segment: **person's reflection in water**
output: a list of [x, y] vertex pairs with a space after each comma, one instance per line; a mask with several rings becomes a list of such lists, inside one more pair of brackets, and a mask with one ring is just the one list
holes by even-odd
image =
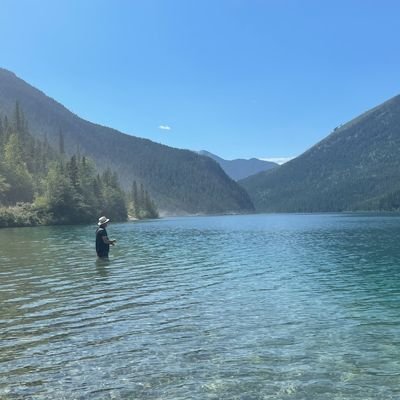
[[109, 275], [108, 267], [110, 264], [110, 263], [109, 259], [104, 259], [98, 258], [96, 261], [96, 268], [97, 272], [100, 277], [105, 278]]

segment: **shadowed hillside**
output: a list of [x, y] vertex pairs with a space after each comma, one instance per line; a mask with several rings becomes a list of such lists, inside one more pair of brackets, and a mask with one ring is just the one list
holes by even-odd
[[17, 101], [29, 124], [29, 130], [35, 136], [48, 139], [49, 143], [57, 148], [62, 134], [66, 153], [71, 154], [79, 151], [93, 159], [100, 169], [111, 168], [118, 173], [122, 184], [128, 189], [134, 180], [146, 186], [161, 212], [177, 214], [182, 213], [217, 213], [253, 211], [253, 205], [246, 192], [225, 174], [215, 162], [189, 151], [176, 149], [122, 133], [116, 130], [83, 120], [60, 104], [6, 70], [0, 68], [0, 115], [11, 115]]
[[258, 211], [267, 212], [305, 212], [359, 210], [396, 210], [400, 208], [400, 96], [396, 96], [379, 106], [365, 113], [335, 130], [326, 138], [297, 158], [276, 169], [247, 178], [240, 182], [250, 195]]

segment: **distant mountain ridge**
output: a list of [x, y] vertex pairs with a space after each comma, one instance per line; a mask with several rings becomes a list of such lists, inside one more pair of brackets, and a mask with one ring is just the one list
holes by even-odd
[[258, 212], [307, 212], [359, 210], [400, 210], [400, 96], [396, 96], [345, 124], [337, 128], [326, 138], [295, 159], [288, 162], [277, 169], [261, 173], [240, 181], [253, 200]]
[[216, 155], [204, 150], [202, 150], [197, 153], [209, 157], [218, 162], [227, 175], [236, 181], [240, 180], [263, 171], [266, 171], [279, 165], [275, 163], [267, 161], [260, 160], [256, 158], [246, 159], [242, 159], [226, 160]]
[[251, 200], [244, 189], [230, 179], [216, 163], [190, 151], [176, 149], [122, 133], [114, 129], [98, 125], [84, 120], [71, 112], [58, 102], [50, 98], [9, 71], [0, 68], [0, 114], [4, 116], [13, 113], [17, 100], [29, 124], [29, 130], [35, 136], [42, 138], [46, 137], [53, 147], [58, 148], [60, 132], [62, 132], [66, 154], [75, 153], [78, 149], [83, 154], [92, 158], [100, 169], [110, 167], [117, 172], [123, 185], [128, 190], [134, 180], [144, 184], [156, 202], [161, 213], [174, 214], [245, 212], [254, 210]]

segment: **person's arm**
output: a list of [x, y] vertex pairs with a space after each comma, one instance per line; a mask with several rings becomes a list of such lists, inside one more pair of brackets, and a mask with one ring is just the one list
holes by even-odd
[[116, 240], [110, 240], [107, 236], [103, 236], [102, 238], [104, 243], [107, 244], [114, 245], [116, 242]]

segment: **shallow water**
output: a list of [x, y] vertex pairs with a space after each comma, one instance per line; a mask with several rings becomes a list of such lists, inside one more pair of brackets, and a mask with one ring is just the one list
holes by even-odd
[[400, 399], [400, 217], [395, 215], [267, 215], [179, 218], [137, 223], [109, 224], [108, 233], [119, 241], [111, 251], [110, 262], [96, 262], [94, 255], [94, 227], [51, 227], [8, 229], [0, 230], [0, 399], [7, 399], [391, 399]]

